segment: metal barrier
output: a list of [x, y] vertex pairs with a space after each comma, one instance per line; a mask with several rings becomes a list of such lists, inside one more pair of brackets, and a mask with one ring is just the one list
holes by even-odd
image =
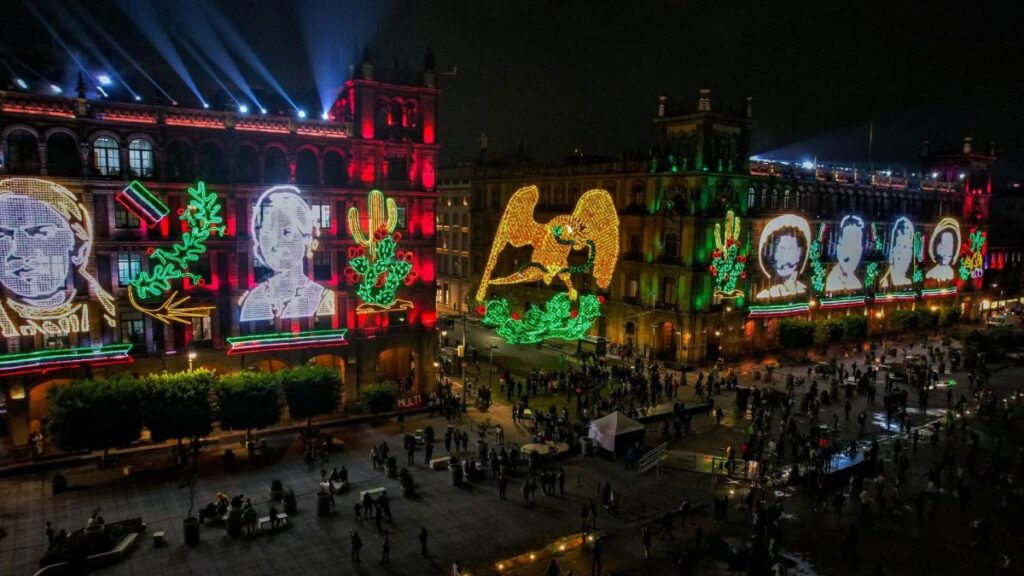
[[667, 448], [667, 443], [663, 443], [649, 451], [641, 457], [638, 463], [638, 474], [643, 475], [650, 470], [655, 467], [659, 468], [659, 477], [660, 475], [660, 463], [664, 456]]

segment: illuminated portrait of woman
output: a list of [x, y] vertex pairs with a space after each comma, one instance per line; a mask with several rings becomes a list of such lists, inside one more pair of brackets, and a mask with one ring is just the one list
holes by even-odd
[[929, 255], [934, 265], [926, 274], [924, 278], [940, 282], [949, 282], [953, 280], [955, 275], [953, 267], [958, 259], [961, 240], [960, 228], [957, 221], [948, 217], [943, 219], [936, 225], [929, 242]]
[[253, 212], [250, 229], [254, 244], [254, 254], [257, 260], [272, 271], [273, 275], [242, 296], [240, 320], [245, 321], [301, 318], [334, 314], [334, 296], [333, 292], [311, 281], [305, 273], [305, 263], [317, 248], [317, 229], [313, 212], [294, 186], [277, 186], [265, 191], [257, 201]]
[[911, 276], [914, 256], [914, 228], [909, 219], [902, 217], [895, 221], [891, 234], [891, 238], [888, 259], [889, 266], [885, 274], [880, 281], [881, 290], [897, 289], [910, 287], [913, 281]]
[[[90, 331], [90, 304], [83, 296], [98, 303], [103, 318], [110, 327], [114, 325], [115, 308], [113, 299], [87, 270], [92, 250], [93, 230], [89, 212], [73, 192], [55, 183], [32, 178], [11, 178], [0, 181], [0, 283], [2, 298], [0, 305], [0, 332], [5, 337], [30, 336], [61, 336]], [[83, 280], [89, 294], [78, 294], [74, 274]]]

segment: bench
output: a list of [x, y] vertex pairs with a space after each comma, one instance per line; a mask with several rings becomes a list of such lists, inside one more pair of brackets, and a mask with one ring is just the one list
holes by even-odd
[[[287, 528], [288, 524], [288, 515], [285, 513], [279, 513], [275, 516], [279, 522], [279, 529]], [[271, 525], [271, 520], [270, 516], [267, 516], [258, 518], [258, 526], [260, 531], [264, 531], [264, 525]]]
[[369, 495], [372, 499], [380, 496], [386, 494], [386, 487], [378, 487], [376, 488], [361, 491], [360, 496], [360, 503], [365, 499], [366, 495]]
[[429, 463], [430, 468], [433, 470], [443, 470], [447, 469], [449, 464], [451, 460], [451, 456], [442, 456], [440, 457], [432, 458]]
[[87, 559], [89, 565], [94, 566], [103, 565], [121, 560], [128, 551], [130, 547], [134, 545], [139, 536], [139, 533], [130, 533], [122, 538], [112, 550], [88, 556]]
[[154, 547], [163, 547], [166, 541], [165, 538], [165, 531], [158, 531], [153, 533], [153, 543]]

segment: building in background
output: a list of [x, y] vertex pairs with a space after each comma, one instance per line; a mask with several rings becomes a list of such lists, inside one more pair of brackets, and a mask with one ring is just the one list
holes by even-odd
[[[4, 394], [9, 445], [24, 446], [46, 418], [46, 389], [74, 378], [128, 371], [179, 370], [194, 352], [194, 364], [227, 371], [251, 368], [270, 371], [307, 362], [336, 367], [343, 374], [343, 403], [355, 403], [360, 385], [395, 379], [412, 395], [428, 384], [437, 340], [434, 275], [438, 96], [431, 56], [421, 72], [379, 70], [367, 59], [341, 89], [327, 120], [119, 103], [73, 98], [0, 91], [0, 211], [0, 242], [6, 261], [0, 283], [4, 348], [0, 353], [0, 393]], [[187, 324], [162, 322], [131, 304], [127, 287], [141, 273], [156, 274], [151, 252], [187, 244], [188, 227], [178, 217], [189, 204], [188, 191], [202, 180], [222, 208], [223, 236], [212, 236], [189, 268], [196, 278], [175, 281], [175, 290], [206, 312]], [[359, 226], [368, 227], [369, 190], [378, 188], [394, 201], [399, 250], [412, 254], [414, 277], [397, 291], [406, 304], [384, 313], [359, 314], [360, 299], [345, 269], [357, 248], [345, 216], [355, 207]], [[170, 208], [167, 216], [150, 222], [115, 198], [135, 179]], [[309, 346], [326, 334], [337, 338], [331, 346]], [[133, 360], [135, 365], [100, 366]], [[341, 345], [339, 330], [348, 330]]]
[[450, 169], [445, 175], [447, 179], [440, 182], [437, 187], [439, 198], [436, 217], [437, 241], [437, 254], [435, 262], [435, 269], [437, 277], [437, 307], [439, 312], [456, 315], [469, 312], [469, 298], [471, 286], [474, 282], [472, 278], [470, 264], [471, 215], [470, 205], [471, 183], [469, 179], [459, 179], [460, 174], [457, 169]]
[[[749, 160], [754, 117], [752, 98], [746, 98], [731, 109], [713, 105], [710, 90], [701, 90], [695, 105], [673, 108], [665, 97], [658, 99], [651, 152], [610, 157], [571, 157], [558, 166], [534, 163], [521, 154], [491, 161], [484, 155], [472, 165], [443, 170], [442, 179], [468, 183], [471, 227], [469, 251], [470, 278], [478, 282], [505, 204], [517, 189], [535, 184], [541, 193], [535, 216], [538, 223], [571, 211], [582, 192], [599, 187], [611, 193], [620, 216], [620, 259], [600, 317], [591, 330], [590, 340], [610, 342], [610, 351], [639, 353], [669, 361], [692, 364], [775, 347], [781, 318], [827, 318], [859, 313], [878, 326], [890, 311], [922, 306], [977, 312], [991, 197], [991, 169], [995, 152], [976, 153], [967, 138], [962, 149], [939, 153], [925, 149], [920, 170], [907, 174], [851, 168]], [[549, 300], [551, 289], [540, 282], [496, 289], [518, 310]], [[504, 250], [493, 275], [506, 275], [530, 260], [529, 248]], [[584, 274], [575, 285], [592, 292]], [[972, 250], [971, 237], [985, 241]], [[571, 264], [585, 260], [581, 252]]]

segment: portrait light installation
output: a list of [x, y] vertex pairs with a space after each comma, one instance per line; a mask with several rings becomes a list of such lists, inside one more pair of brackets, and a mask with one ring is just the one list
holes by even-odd
[[[319, 230], [312, 210], [303, 198], [299, 189], [292, 186], [275, 186], [265, 191], [256, 201], [250, 224], [254, 255], [258, 265], [269, 271], [269, 276], [240, 298], [240, 322], [257, 321], [274, 322], [318, 316], [333, 316], [335, 312], [334, 292], [310, 280], [305, 272], [306, 264], [318, 247]], [[287, 349], [345, 344], [345, 329], [340, 330], [285, 331], [229, 338], [229, 355]]]
[[933, 231], [928, 243], [928, 255], [934, 265], [925, 275], [925, 280], [933, 280], [939, 283], [947, 283], [954, 280], [954, 266], [960, 253], [961, 237], [959, 224], [955, 219], [947, 217], [940, 220]]
[[412, 252], [397, 251], [397, 243], [401, 238], [401, 233], [395, 231], [398, 222], [397, 207], [393, 199], [385, 198], [380, 190], [371, 190], [368, 196], [368, 214], [367, 229], [365, 233], [360, 225], [359, 210], [352, 206], [348, 212], [348, 223], [352, 237], [358, 246], [348, 249], [349, 264], [345, 269], [346, 278], [351, 283], [358, 283], [357, 294], [363, 302], [356, 309], [356, 314], [367, 314], [412, 309], [413, 305], [410, 301], [397, 298], [397, 290], [401, 284], [411, 285], [417, 275], [413, 269], [414, 261]]
[[[579, 295], [571, 280], [572, 273], [588, 273], [593, 275], [598, 288], [606, 289], [610, 284], [619, 253], [619, 222], [612, 198], [606, 190], [593, 189], [581, 195], [572, 214], [557, 215], [544, 225], [534, 221], [534, 212], [539, 199], [539, 191], [535, 185], [520, 189], [512, 195], [499, 223], [476, 297], [481, 304], [477, 310], [486, 325], [495, 327], [497, 334], [510, 343], [535, 343], [554, 338], [569, 340], [582, 338], [599, 315], [603, 297], [592, 294]], [[532, 306], [522, 315], [512, 312], [506, 299], [485, 300], [490, 286], [526, 283], [541, 280], [549, 286], [556, 277], [565, 285], [566, 291], [555, 294], [542, 307]], [[499, 257], [506, 245], [516, 247], [533, 246], [531, 259], [512, 274], [501, 278], [491, 278]], [[570, 251], [587, 249], [587, 260], [583, 265], [569, 265]]]
[[[212, 235], [222, 236], [224, 232], [221, 208], [216, 194], [207, 190], [204, 183], [200, 181], [196, 186], [188, 189], [189, 200], [187, 207], [179, 211], [179, 219], [186, 222], [188, 229], [183, 233], [180, 241], [172, 245], [170, 249], [152, 247], [147, 250], [150, 260], [155, 263], [151, 270], [139, 272], [129, 283], [129, 301], [134, 308], [164, 323], [176, 322], [189, 325], [192, 318], [206, 317], [213, 307], [204, 306], [184, 307], [190, 296], [178, 297], [178, 291], [172, 291], [171, 282], [187, 278], [201, 286], [206, 282], [202, 277], [189, 271], [190, 264], [198, 261], [201, 255], [207, 251], [206, 243]], [[129, 208], [141, 204], [152, 205], [151, 194], [139, 182], [134, 182], [117, 197], [126, 197], [128, 201], [121, 201]], [[140, 301], [150, 298], [155, 298], [171, 292], [158, 307], [149, 307]]]
[[305, 264], [318, 247], [317, 237], [319, 233], [312, 210], [302, 197], [299, 189], [292, 186], [276, 186], [265, 191], [256, 202], [251, 221], [250, 231], [253, 242], [253, 251], [258, 264], [270, 270], [269, 277], [241, 296], [240, 321], [272, 321], [280, 319], [304, 318], [334, 314], [334, 293], [324, 287], [311, 281], [305, 273]]
[[836, 262], [828, 274], [826, 278], [824, 291], [828, 293], [858, 291], [863, 289], [863, 284], [861, 280], [856, 274], [864, 254], [865, 224], [859, 216], [846, 215], [839, 224], [835, 250]]
[[[11, 178], [0, 181], [0, 284], [2, 295], [0, 302], [0, 334], [7, 338], [28, 337], [67, 339], [69, 344], [77, 344], [81, 338], [89, 339], [94, 317], [111, 327], [115, 326], [115, 302], [91, 273], [93, 236], [93, 225], [87, 208], [74, 193], [60, 185], [40, 179]], [[109, 364], [132, 362], [127, 353], [129, 347], [85, 346], [0, 355], [0, 374], [42, 372], [54, 367]], [[76, 277], [85, 285], [90, 300], [81, 301]]]
[[784, 214], [769, 221], [761, 232], [758, 244], [758, 263], [764, 278], [768, 279], [770, 285], [753, 296], [756, 301], [776, 301], [769, 303], [760, 303], [750, 306], [750, 318], [785, 316], [805, 313], [809, 310], [807, 302], [792, 302], [792, 300], [807, 295], [807, 285], [799, 280], [808, 262], [811, 232], [808, 222], [802, 217], [792, 214]]
[[721, 224], [715, 223], [715, 240], [716, 248], [712, 255], [713, 260], [709, 268], [715, 283], [715, 295], [721, 298], [731, 299], [743, 296], [743, 290], [737, 288], [737, 283], [747, 276], [745, 271], [746, 255], [741, 254], [743, 246], [740, 237], [740, 220], [730, 209], [725, 216], [724, 237]]

